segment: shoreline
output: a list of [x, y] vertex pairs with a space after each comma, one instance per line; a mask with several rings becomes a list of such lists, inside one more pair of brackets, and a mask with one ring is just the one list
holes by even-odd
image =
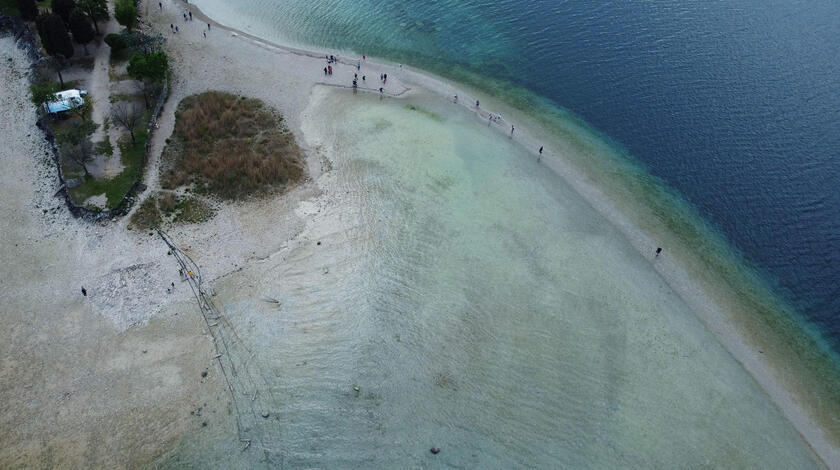
[[[796, 400], [803, 392], [793, 389], [777, 376], [780, 365], [770, 363], [761, 356], [765, 353], [750, 342], [747, 334], [732, 322], [735, 299], [726, 299], [726, 292], [713, 293], [714, 287], [694, 277], [687, 267], [693, 264], [685, 256], [673, 257], [674, 250], [668, 250], [653, 266], [668, 284], [691, 308], [706, 327], [753, 378], [793, 425], [818, 457], [829, 468], [840, 468], [840, 447], [832, 442], [824, 428], [816, 423], [806, 408]], [[451, 102], [455, 92], [460, 97], [457, 104], [473, 112], [482, 120], [487, 118], [486, 104], [495, 109], [502, 108], [505, 115], [532, 122], [517, 127], [513, 140], [536, 156], [541, 141], [549, 139], [539, 139], [536, 134], [550, 131], [512, 107], [491, 97], [481, 97], [482, 106], [479, 110], [471, 105], [482, 92], [414, 68], [400, 67], [381, 59], [368, 57], [365, 63], [375, 65], [411, 84], [432, 92]], [[541, 159], [549, 168], [568, 183], [599, 213], [621, 231], [634, 248], [645, 258], [654, 261], [653, 253], [657, 245], [656, 239], [621, 209], [608, 194], [570, 161], [552, 154], [549, 150]], [[314, 58], [322, 57], [317, 52], [275, 43], [218, 22], [204, 14], [195, 4], [186, 5], [195, 16], [262, 46]], [[495, 126], [497, 130], [505, 135], [509, 121], [505, 120], [501, 126]], [[794, 333], [810, 336], [807, 331]], [[336, 86], [325, 82], [323, 86]], [[537, 133], [528, 132], [533, 128]]]
[[[161, 295], [176, 267], [158, 238], [139, 231], [126, 231], [128, 216], [103, 227], [72, 219], [50, 199], [54, 175], [44, 176], [35, 157], [21, 160], [7, 153], [7, 221], [1, 227], [9, 242], [0, 253], [19, 276], [4, 281], [4, 304], [9, 305], [7, 355], [21, 358], [21, 367], [37, 367], [35, 371], [9, 372], [10, 387], [0, 397], [10, 397], [4, 417], [10, 435], [0, 460], [46, 458], [33, 449], [28, 455], [15, 449], [35, 446], [26, 436], [41, 434], [41, 448], [107, 466], [152, 462], [198, 434], [185, 406], [197, 390], [215, 402], [228, 395], [213, 367], [210, 339], [197, 320], [195, 303], [180, 286], [176, 295]], [[153, 194], [160, 153], [174, 126], [174, 110], [182, 98], [211, 88], [256, 97], [283, 114], [304, 151], [307, 168], [306, 180], [282, 195], [253, 201], [223, 205], [212, 221], [167, 229], [177, 242], [196, 259], [210, 284], [247, 268], [258, 268], [262, 260], [286, 255], [297, 246], [315, 242], [306, 228], [315, 217], [330, 227], [335, 227], [324, 212], [342, 196], [333, 192], [331, 162], [318, 147], [305, 140], [301, 124], [320, 86], [348, 88], [335, 83], [322, 82], [317, 65], [323, 66], [323, 57], [314, 52], [272, 44], [206, 19], [222, 32], [210, 43], [201, 41], [201, 32], [183, 24], [182, 34], [171, 36], [164, 47], [173, 53], [173, 87], [152, 143], [143, 181], [151, 186], [141, 197]], [[745, 335], [734, 333], [727, 309], [727, 294], [708, 289], [692, 270], [690, 261], [672, 260], [675, 250], [667, 249], [654, 268], [782, 411], [815, 455], [814, 460], [836, 469], [836, 449], [778, 376]], [[655, 245], [648, 229], [638, 223], [585, 172], [575, 168], [574, 162], [546, 156], [544, 162], [626, 237], [644, 258], [651, 258]], [[409, 69], [394, 73], [396, 66], [369, 59], [365, 64], [393, 73], [394, 99], [411, 96], [420, 88], [447, 99], [450, 90], [461, 89], [443, 79]], [[481, 102], [517, 120], [516, 141], [535, 152], [537, 139], [549, 141], [551, 129], [491, 98], [481, 98]], [[10, 139], [15, 156], [37, 153], [44, 144], [21, 126], [16, 125]], [[147, 9], [143, 19], [163, 30], [184, 4], [168, 2], [160, 17]], [[109, 414], [90, 413], [84, 404], [98, 395]], [[97, 445], [74, 454], [68, 437]], [[147, 397], [146, 383], [167, 383], [154, 389], [154, 397], [137, 405], [137, 397]], [[24, 91], [8, 101], [31, 113]], [[198, 374], [209, 365], [208, 382], [216, 388], [198, 387]], [[92, 330], [90, 323], [106, 332], [101, 338], [76, 332]], [[114, 432], [100, 437], [95, 429], [112, 422]], [[42, 380], [51, 385], [47, 390], [31, 390], [31, 383]], [[71, 400], [55, 388], [66, 388], [84, 398]], [[92, 295], [83, 300], [77, 291], [78, 283], [86, 286]], [[134, 433], [150, 436], [138, 445], [130, 436]], [[78, 350], [86, 354], [81, 361], [66, 352]], [[29, 191], [30, 176], [36, 179], [35, 197]], [[346, 65], [335, 75], [350, 80]], [[209, 428], [218, 434], [218, 422], [211, 419]], [[471, 109], [466, 92], [460, 104]], [[557, 146], [567, 152], [567, 142], [557, 140]], [[42, 206], [50, 209], [49, 217], [41, 217]], [[88, 347], [97, 352], [94, 358], [82, 349]], [[76, 299], [68, 304], [68, 286]], [[115, 376], [117, 365], [124, 376]], [[507, 133], [504, 124], [496, 131]], [[18, 241], [23, 248], [10, 248]]]

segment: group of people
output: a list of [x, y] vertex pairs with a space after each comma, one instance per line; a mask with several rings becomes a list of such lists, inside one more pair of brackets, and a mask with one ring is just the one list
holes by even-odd
[[[324, 75], [329, 76], [333, 74], [333, 64], [338, 64], [338, 59], [335, 55], [325, 55], [325, 57], [327, 64], [323, 69]], [[354, 73], [352, 84], [353, 89], [358, 88], [358, 84], [359, 78], [358, 73]], [[358, 61], [355, 65], [357, 72], [361, 70], [362, 61], [366, 60], [366, 55], [362, 55], [362, 60]], [[387, 74], [380, 74], [380, 79], [383, 83], [387, 83]], [[366, 75], [362, 75], [361, 80], [366, 83]], [[380, 87], [379, 91], [383, 94], [384, 89]]]
[[[193, 20], [193, 16], [191, 11], [183, 12], [183, 17], [185, 22], [191, 21]], [[172, 24], [170, 24], [171, 31], [175, 34], [179, 33], [179, 26]], [[158, 3], [160, 11], [163, 9], [162, 2]], [[207, 30], [209, 31], [211, 28], [211, 24], [207, 22]], [[207, 32], [203, 30], [203, 35], [206, 39], [207, 35]]]

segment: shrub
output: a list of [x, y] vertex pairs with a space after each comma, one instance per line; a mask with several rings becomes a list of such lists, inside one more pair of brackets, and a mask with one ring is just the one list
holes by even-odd
[[104, 42], [115, 52], [120, 51], [126, 48], [127, 45], [121, 35], [112, 33], [105, 35]]

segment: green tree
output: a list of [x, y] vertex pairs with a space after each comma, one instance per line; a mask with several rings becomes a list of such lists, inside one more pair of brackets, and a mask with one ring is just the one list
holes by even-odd
[[37, 5], [34, 0], [17, 0], [18, 8], [21, 16], [24, 20], [29, 21], [35, 20], [38, 15], [38, 9]]
[[60, 55], [66, 58], [72, 57], [74, 53], [72, 42], [62, 19], [57, 14], [51, 14], [46, 17], [43, 23], [43, 30], [42, 43], [47, 53], [52, 56]]
[[127, 73], [132, 77], [139, 80], [147, 79], [156, 82], [164, 81], [168, 68], [168, 60], [166, 54], [161, 51], [146, 54], [134, 53], [130, 59], [127, 69]]
[[137, 20], [137, 10], [132, 0], [116, 0], [114, 12], [114, 16], [121, 25], [125, 26], [128, 31], [131, 31]]
[[53, 83], [41, 83], [39, 84], [32, 84], [30, 87], [31, 97], [32, 103], [39, 107], [43, 104], [49, 101], [54, 101], [56, 92], [60, 91], [58, 86]]
[[80, 9], [75, 9], [70, 16], [70, 29], [76, 42], [83, 45], [86, 55], [90, 54], [88, 53], [87, 44], [93, 40], [95, 36], [95, 33], [86, 15]]
[[35, 25], [42, 44], [45, 49], [47, 48], [46, 43], [48, 39], [47, 30], [46, 24], [51, 14], [47, 13], [42, 13], [37, 16], [35, 20]]
[[38, 17], [36, 21], [41, 37], [42, 44], [47, 53], [52, 57], [51, 64], [58, 75], [62, 88], [64, 85], [61, 70], [65, 67], [69, 58], [73, 56], [74, 51], [72, 43], [63, 21], [58, 15], [51, 14], [44, 17]]
[[107, 0], [78, 0], [77, 7], [85, 13], [93, 24], [97, 35], [100, 34], [97, 22], [100, 21], [105, 21], [109, 19], [109, 14], [107, 6]]
[[52, 4], [51, 8], [53, 13], [61, 17], [65, 24], [69, 24], [70, 20], [70, 16], [72, 12], [76, 7], [75, 0], [52, 0]]

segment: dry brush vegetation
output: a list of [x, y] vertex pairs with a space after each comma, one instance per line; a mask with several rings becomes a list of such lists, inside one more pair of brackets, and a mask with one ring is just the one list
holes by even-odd
[[304, 173], [301, 152], [292, 134], [283, 124], [281, 116], [267, 108], [261, 101], [214, 91], [188, 97], [181, 101], [176, 112], [175, 128], [162, 157], [161, 186], [166, 189], [175, 189], [182, 186], [192, 186], [196, 192], [216, 196], [230, 201], [286, 189], [300, 180]]

